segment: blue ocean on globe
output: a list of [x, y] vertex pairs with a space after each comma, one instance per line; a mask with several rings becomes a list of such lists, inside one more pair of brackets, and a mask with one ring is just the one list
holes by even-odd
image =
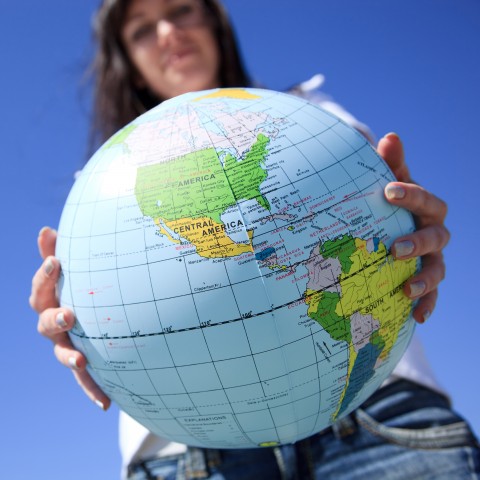
[[89, 373], [120, 408], [158, 436], [186, 444], [214, 448], [249, 448], [292, 443], [321, 431], [363, 403], [389, 375], [407, 348], [413, 332], [412, 303], [402, 292], [403, 283], [418, 269], [418, 260], [396, 261], [389, 251], [394, 238], [414, 231], [414, 221], [408, 212], [386, 203], [383, 188], [394, 176], [363, 135], [320, 107], [294, 96], [264, 89], [212, 89], [186, 94], [167, 101], [136, 119], [107, 141], [89, 161], [74, 184], [65, 205], [58, 230], [57, 255], [62, 265], [61, 304], [73, 310], [77, 321], [70, 335], [75, 346], [87, 356]]

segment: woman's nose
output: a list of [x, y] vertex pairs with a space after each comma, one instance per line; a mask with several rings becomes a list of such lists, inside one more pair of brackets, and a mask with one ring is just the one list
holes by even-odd
[[157, 23], [157, 39], [159, 44], [161, 45], [167, 41], [176, 28], [173, 22], [171, 22], [165, 19], [160, 19]]

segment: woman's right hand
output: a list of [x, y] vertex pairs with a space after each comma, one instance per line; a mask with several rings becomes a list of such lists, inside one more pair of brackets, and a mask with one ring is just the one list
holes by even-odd
[[39, 233], [38, 246], [43, 262], [33, 277], [31, 294], [29, 301], [32, 308], [39, 314], [38, 329], [39, 333], [53, 341], [55, 355], [60, 363], [72, 369], [73, 374], [78, 383], [90, 399], [105, 411], [109, 408], [111, 401], [94, 381], [86, 369], [87, 361], [83, 354], [74, 348], [67, 331], [73, 327], [75, 320], [73, 312], [65, 308], [60, 307], [56, 291], [56, 287], [60, 272], [60, 265], [58, 259], [54, 258], [56, 240], [57, 236], [55, 231], [48, 227], [44, 227]]

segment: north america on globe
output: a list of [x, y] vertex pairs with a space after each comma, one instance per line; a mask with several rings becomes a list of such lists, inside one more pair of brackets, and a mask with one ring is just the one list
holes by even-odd
[[396, 261], [388, 250], [395, 238], [415, 230], [410, 213], [386, 203], [382, 188], [395, 177], [363, 136], [330, 113], [302, 99], [263, 89], [221, 89], [186, 94], [165, 102], [135, 120], [105, 143], [87, 164], [72, 189], [61, 217], [56, 253], [62, 265], [61, 303], [75, 312], [77, 322], [70, 335], [75, 346], [87, 355], [91, 375], [122, 409], [157, 435], [186, 444], [219, 448], [248, 448], [291, 443], [320, 431], [364, 402], [387, 378], [403, 354], [413, 333], [412, 301], [403, 294], [403, 284], [418, 270], [418, 260]]

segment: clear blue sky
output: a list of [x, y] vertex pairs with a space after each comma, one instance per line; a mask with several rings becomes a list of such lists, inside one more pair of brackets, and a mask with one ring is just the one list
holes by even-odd
[[[478, 354], [480, 323], [478, 316], [478, 266], [476, 242], [480, 236], [478, 178], [480, 171], [478, 153], [480, 97], [480, 2], [474, 0], [227, 0], [250, 71], [266, 86], [279, 90], [321, 71], [327, 78], [324, 90], [371, 127], [378, 137], [393, 129], [403, 137], [413, 178], [446, 200], [450, 207], [447, 223], [453, 237], [446, 251], [447, 279], [442, 283], [437, 309], [427, 324], [418, 329], [439, 381], [450, 392], [456, 408], [470, 420], [476, 432], [480, 433]], [[89, 25], [97, 0], [0, 0], [0, 100], [1, 197], [3, 272], [1, 298], [3, 327], [0, 342], [1, 391], [0, 412], [3, 438], [0, 465], [1, 478], [52, 480], [117, 479], [120, 460], [117, 447], [117, 410], [103, 413], [80, 392], [68, 370], [55, 362], [50, 343], [36, 333], [36, 317], [27, 306], [31, 277], [39, 262], [36, 247], [37, 231], [45, 224], [56, 226], [74, 172], [85, 159], [88, 101], [81, 88], [81, 76], [91, 53]]]

